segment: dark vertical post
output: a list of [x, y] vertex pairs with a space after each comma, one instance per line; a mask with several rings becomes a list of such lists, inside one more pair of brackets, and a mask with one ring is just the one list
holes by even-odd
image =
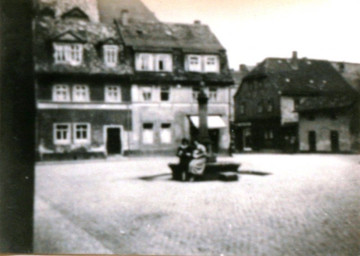
[[1, 45], [0, 54], [0, 149], [0, 162], [0, 253], [31, 253], [33, 249], [33, 213], [34, 191], [34, 153], [35, 123], [35, 109], [33, 59], [32, 44], [32, 16], [33, 4], [32, 0], [0, 0], [0, 7], [1, 22], [0, 31], [0, 41]]
[[209, 142], [208, 123], [207, 125], [208, 108], [207, 106], [208, 100], [208, 98], [205, 92], [205, 86], [204, 82], [200, 82], [200, 88], [198, 98], [199, 119], [199, 138], [200, 142], [205, 143], [205, 144]]
[[202, 80], [200, 83], [200, 89], [198, 97], [199, 119], [199, 138], [198, 138], [201, 143], [205, 145], [208, 150], [208, 162], [215, 162], [216, 158], [212, 150], [211, 140], [209, 136], [207, 119], [208, 115], [208, 98], [205, 92], [205, 84]]

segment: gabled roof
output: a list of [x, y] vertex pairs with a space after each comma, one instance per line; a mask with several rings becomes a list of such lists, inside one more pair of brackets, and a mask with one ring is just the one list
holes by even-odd
[[152, 12], [139, 0], [98, 0], [98, 6], [100, 18], [100, 21], [105, 23], [112, 24], [114, 20], [119, 19], [123, 10], [127, 10], [129, 18], [129, 23], [146, 22], [158, 22], [158, 20], [155, 16], [153, 12]]
[[160, 48], [165, 50], [175, 48], [180, 48], [186, 52], [205, 52], [213, 53], [221, 50], [225, 50], [216, 37], [207, 25], [193, 24], [159, 23], [137, 23], [123, 26], [118, 23], [119, 29], [126, 45], [134, 47], [135, 49], [144, 50], [153, 50], [157, 48]]
[[77, 7], [74, 8], [62, 14], [61, 17], [62, 19], [69, 18], [79, 18], [87, 20], [89, 20], [89, 19], [88, 15], [79, 8]]
[[[115, 67], [107, 67], [100, 56], [97, 46], [104, 42], [115, 40], [116, 41], [121, 41], [114, 25], [89, 22], [81, 20], [56, 20], [52, 19], [43, 21], [40, 17], [35, 23], [34, 49], [35, 65], [36, 72], [41, 73], [67, 73], [90, 74], [104, 74], [119, 75], [132, 74], [133, 72], [131, 64], [127, 59], [124, 63], [120, 63]], [[60, 40], [66, 40], [76, 42], [77, 38], [83, 40], [86, 57], [81, 65], [77, 66], [55, 64], [51, 52], [51, 43]]]
[[275, 87], [284, 95], [311, 95], [328, 94], [341, 93], [352, 94], [354, 91], [341, 75], [334, 69], [330, 62], [321, 60], [305, 59], [307, 58], [299, 59], [267, 58], [253, 69], [243, 80], [256, 79], [262, 77], [270, 80]]
[[329, 110], [334, 109], [345, 108], [350, 106], [355, 103], [355, 98], [354, 96], [346, 95], [341, 95], [339, 96], [328, 96], [310, 97], [304, 98], [296, 107], [296, 111], [299, 112], [310, 112], [322, 110]]
[[60, 19], [62, 15], [66, 14], [67, 13], [75, 8], [77, 8], [87, 15], [91, 22], [98, 22], [99, 20], [99, 15], [97, 3], [97, 0], [36, 0], [38, 4], [38, 10], [42, 10], [44, 8], [51, 8], [53, 11], [54, 9], [55, 17]]
[[85, 40], [81, 35], [77, 34], [72, 31], [66, 31], [59, 34], [58, 34], [52, 38], [52, 41], [63, 42], [80, 42], [84, 43], [85, 41]]

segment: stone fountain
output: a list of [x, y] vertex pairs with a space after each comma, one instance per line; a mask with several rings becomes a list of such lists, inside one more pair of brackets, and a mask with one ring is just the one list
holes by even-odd
[[[200, 89], [198, 97], [199, 127], [199, 135], [197, 139], [201, 143], [206, 146], [208, 153], [207, 161], [205, 170], [201, 178], [203, 180], [218, 180], [218, 179], [227, 181], [230, 180], [238, 180], [238, 170], [241, 164], [232, 162], [218, 162], [214, 153], [212, 149], [212, 143], [209, 135], [207, 122], [208, 118], [208, 97], [205, 91], [205, 84], [202, 80], [200, 83]], [[171, 167], [173, 179], [186, 181], [182, 179], [188, 175], [182, 175], [185, 170], [181, 170], [178, 164], [169, 164], [170, 169]]]

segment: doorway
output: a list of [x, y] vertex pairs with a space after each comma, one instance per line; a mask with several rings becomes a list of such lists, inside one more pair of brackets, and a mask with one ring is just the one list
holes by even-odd
[[106, 146], [108, 154], [121, 154], [122, 150], [121, 135], [121, 128], [107, 128], [106, 133], [107, 134], [106, 141]]
[[309, 149], [310, 152], [316, 152], [316, 132], [314, 131], [310, 131], [308, 135]]
[[219, 151], [219, 129], [210, 129], [209, 132], [209, 136], [212, 143], [212, 149], [214, 153], [218, 153]]
[[334, 152], [338, 152], [339, 150], [339, 133], [336, 131], [331, 131], [330, 135], [331, 145], [331, 151]]

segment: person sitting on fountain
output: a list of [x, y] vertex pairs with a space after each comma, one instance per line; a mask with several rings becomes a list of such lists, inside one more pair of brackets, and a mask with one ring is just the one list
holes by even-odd
[[189, 164], [192, 158], [192, 150], [189, 144], [189, 140], [185, 138], [184, 137], [181, 141], [181, 145], [178, 147], [177, 154], [176, 154], [179, 158], [179, 165], [182, 171], [181, 172], [181, 179], [184, 181], [188, 178]]
[[198, 177], [202, 175], [205, 169], [206, 165], [206, 158], [207, 156], [206, 147], [199, 142], [200, 141], [195, 140], [194, 142], [195, 148], [192, 155], [193, 158], [194, 159], [190, 161], [189, 168], [189, 172], [191, 175], [190, 181], [193, 181]]

